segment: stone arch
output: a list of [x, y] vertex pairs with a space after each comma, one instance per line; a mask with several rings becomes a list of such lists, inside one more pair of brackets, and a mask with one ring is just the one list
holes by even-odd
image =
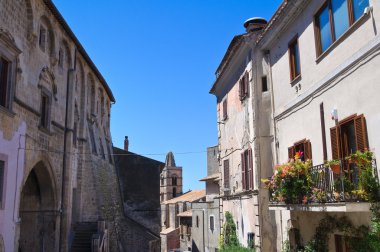
[[88, 94], [88, 99], [89, 97], [88, 103], [90, 104], [88, 104], [90, 115], [93, 114], [95, 114], [95, 97], [96, 99], [95, 81], [92, 75], [90, 74], [89, 73], [87, 79], [89, 90], [90, 90]]
[[27, 176], [21, 192], [19, 213], [21, 221], [20, 228], [19, 251], [45, 251], [55, 251], [58, 234], [58, 218], [59, 216], [56, 183], [52, 170], [46, 161], [39, 160], [33, 167]]
[[56, 96], [57, 96], [58, 89], [56, 84], [55, 81], [55, 76], [54, 74], [49, 67], [46, 66], [42, 68], [42, 69], [39, 76], [39, 83], [40, 87], [43, 87], [50, 91], [53, 95], [55, 99], [56, 100], [57, 100]]
[[81, 137], [85, 136], [84, 135], [85, 110], [86, 100], [86, 92], [85, 77], [83, 65], [82, 61], [77, 58], [77, 62], [76, 81], [76, 91], [77, 99], [79, 107], [79, 113], [80, 117], [79, 126], [79, 130], [78, 132]]
[[55, 55], [55, 39], [54, 30], [52, 25], [49, 19], [44, 15], [42, 15], [40, 19], [40, 23], [39, 30], [41, 25], [42, 25], [46, 26], [47, 32], [48, 32], [47, 37], [48, 38], [47, 45], [48, 46], [47, 51], [49, 55], [49, 56], [54, 57]]

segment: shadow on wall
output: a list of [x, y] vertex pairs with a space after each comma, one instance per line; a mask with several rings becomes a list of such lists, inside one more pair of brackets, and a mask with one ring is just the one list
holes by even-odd
[[193, 239], [192, 242], [192, 252], [199, 252], [199, 250], [197, 246], [194, 241]]

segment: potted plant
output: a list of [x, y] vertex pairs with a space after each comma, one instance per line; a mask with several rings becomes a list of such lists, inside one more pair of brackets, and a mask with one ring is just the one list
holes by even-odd
[[330, 161], [326, 161], [326, 165], [332, 170], [334, 174], [340, 174], [341, 169], [340, 164], [340, 160], [328, 160]]

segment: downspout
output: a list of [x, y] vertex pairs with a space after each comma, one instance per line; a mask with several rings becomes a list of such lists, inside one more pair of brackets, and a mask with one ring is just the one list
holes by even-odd
[[[203, 232], [203, 250], [204, 252], [206, 251], [205, 246], [205, 215], [204, 217], [205, 213], [204, 214], [205, 210], [203, 209], [202, 209], [203, 225], [202, 234]], [[207, 226], [208, 228], [208, 225]]]
[[63, 155], [62, 168], [61, 189], [61, 194], [60, 215], [60, 226], [59, 247], [59, 252], [62, 252], [62, 246], [64, 233], [63, 226], [64, 203], [64, 199], [65, 193], [64, 194], [65, 186], [66, 167], [66, 163], [67, 153], [66, 155], [67, 147], [67, 143], [68, 121], [68, 112], [70, 84], [70, 78], [71, 74], [73, 74], [76, 69], [76, 56], [77, 52], [75, 48], [74, 57], [74, 67], [70, 69], [68, 69], [67, 74], [66, 98], [65, 111], [65, 123], [64, 132]]

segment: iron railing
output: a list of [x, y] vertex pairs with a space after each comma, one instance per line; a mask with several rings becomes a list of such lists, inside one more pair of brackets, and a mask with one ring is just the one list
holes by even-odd
[[[354, 163], [350, 163], [346, 160], [341, 160], [339, 165], [338, 171], [332, 169], [325, 164], [322, 164], [311, 167], [309, 171], [311, 176], [312, 183], [312, 190], [309, 195], [307, 202], [302, 202], [303, 204], [314, 203], [323, 203], [346, 202], [362, 202], [366, 200], [356, 193], [352, 193], [360, 189], [359, 184], [360, 170]], [[378, 184], [379, 182], [376, 160], [372, 158], [372, 173]], [[270, 203], [282, 203], [272, 197], [274, 192], [273, 190], [269, 190], [270, 198]], [[316, 197], [317, 193], [320, 197]]]

